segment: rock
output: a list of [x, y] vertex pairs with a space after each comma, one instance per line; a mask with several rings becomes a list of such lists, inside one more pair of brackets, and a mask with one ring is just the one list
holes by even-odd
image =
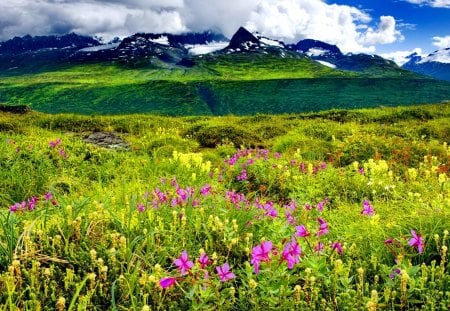
[[83, 139], [83, 141], [92, 144], [102, 147], [106, 148], [115, 149], [124, 149], [126, 150], [130, 148], [130, 147], [129, 143], [128, 143], [115, 133], [113, 132], [93, 132], [87, 137]]

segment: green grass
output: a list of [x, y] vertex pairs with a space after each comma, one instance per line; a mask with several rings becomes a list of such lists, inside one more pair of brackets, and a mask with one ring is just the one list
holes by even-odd
[[[266, 309], [328, 310], [446, 310], [450, 305], [450, 285], [448, 256], [450, 220], [449, 171], [450, 104], [409, 107], [322, 111], [313, 113], [280, 115], [167, 117], [144, 114], [117, 116], [89, 116], [32, 112], [22, 115], [0, 113], [0, 289], [0, 310], [103, 310], [107, 309], [124, 310], [255, 310]], [[82, 138], [93, 131], [116, 131], [130, 144], [130, 150], [111, 150], [84, 143]], [[311, 235], [305, 238], [296, 237], [303, 254], [290, 270], [281, 254], [299, 225], [305, 225]], [[275, 248], [261, 264], [257, 275], [251, 262], [253, 249], [263, 241], [271, 241]], [[174, 263], [184, 249], [196, 265], [185, 275], [181, 275]], [[215, 268], [228, 262], [236, 278], [221, 283]], [[9, 212], [10, 206], [34, 197], [39, 198], [34, 209]], [[424, 240], [423, 254], [407, 243], [414, 229]], [[326, 219], [330, 232], [317, 238], [318, 217]], [[364, 200], [369, 200], [376, 211], [373, 217], [361, 214]], [[159, 281], [166, 277], [176, 277], [176, 283], [168, 289], [161, 288]], [[209, 256], [210, 264], [202, 269], [197, 261], [202, 251]], [[246, 201], [233, 203], [227, 191], [245, 195]], [[323, 211], [306, 209], [306, 203], [315, 207], [325, 201]], [[342, 255], [331, 247], [336, 241], [342, 244]], [[207, 184], [212, 190], [205, 196], [199, 192]], [[244, 167], [248, 176], [244, 181], [238, 181]], [[271, 207], [279, 213], [275, 218], [267, 215]], [[323, 252], [313, 251], [318, 244], [323, 242]], [[54, 198], [47, 200], [44, 196], [49, 190]], [[292, 223], [287, 222], [286, 212], [291, 213]], [[285, 207], [294, 200], [296, 209]], [[231, 157], [237, 158], [234, 165], [228, 164]], [[384, 243], [390, 237], [394, 243]]]
[[149, 112], [167, 115], [223, 115], [230, 114], [243, 115], [257, 113], [283, 113], [317, 111], [333, 108], [352, 108], [420, 104], [432, 102], [439, 102], [450, 99], [450, 83], [429, 79], [399, 71], [386, 71], [381, 75], [377, 73], [357, 73], [334, 70], [304, 58], [282, 58], [263, 54], [234, 56], [230, 55], [196, 57], [197, 65], [191, 68], [174, 67], [158, 68], [150, 68], [142, 67], [133, 69], [113, 64], [90, 64], [56, 67], [41, 72], [9, 75], [3, 71], [0, 83], [0, 101], [9, 105], [29, 105], [39, 111], [50, 113], [109, 114], [145, 113]]

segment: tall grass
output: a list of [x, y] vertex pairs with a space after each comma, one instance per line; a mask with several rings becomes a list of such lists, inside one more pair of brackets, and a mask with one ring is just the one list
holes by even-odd
[[[237, 117], [168, 118], [148, 115], [94, 117], [32, 113], [20, 115], [1, 114], [0, 122], [10, 126], [1, 131], [0, 203], [0, 310], [105, 310], [164, 310], [197, 309], [245, 310], [249, 309], [348, 310], [445, 310], [450, 306], [450, 285], [448, 257], [450, 219], [449, 184], [449, 105], [429, 105], [412, 108], [388, 108], [372, 110], [333, 111], [296, 115]], [[131, 144], [128, 150], [102, 148], [82, 142], [87, 133], [100, 130], [116, 132]], [[230, 131], [220, 136], [218, 131], [225, 123]], [[184, 250], [188, 257], [181, 261]]]

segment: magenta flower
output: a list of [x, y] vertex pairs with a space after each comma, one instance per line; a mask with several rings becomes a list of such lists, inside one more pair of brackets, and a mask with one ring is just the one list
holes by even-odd
[[299, 225], [301, 226], [296, 226], [296, 236], [301, 237], [306, 237], [310, 235], [310, 233], [309, 233], [304, 225]]
[[201, 268], [203, 269], [208, 265], [210, 264], [209, 257], [205, 254], [207, 253], [202, 253], [199, 258], [198, 261], [200, 265]]
[[177, 266], [180, 271], [181, 275], [183, 275], [194, 266], [193, 262], [188, 260], [188, 255], [186, 250], [184, 250], [180, 256], [180, 257], [174, 260], [174, 264]]
[[176, 278], [172, 277], [165, 277], [167, 278], [162, 278], [159, 282], [160, 286], [164, 289], [168, 288], [172, 286], [176, 283]]
[[342, 246], [341, 242], [334, 242], [332, 245], [332, 250], [336, 250], [339, 255], [343, 254], [342, 253]]
[[236, 277], [230, 270], [229, 264], [226, 262], [221, 266], [217, 266], [216, 269], [217, 272], [222, 283], [232, 279]]
[[374, 214], [374, 209], [373, 207], [368, 200], [365, 200], [363, 203], [363, 210], [361, 212], [362, 215], [373, 216]]
[[141, 213], [145, 211], [145, 205], [142, 203], [138, 203], [137, 206], [138, 211]]
[[412, 237], [409, 241], [409, 245], [413, 247], [416, 247], [420, 255], [421, 253], [422, 255], [424, 244], [424, 242], [422, 236], [417, 234], [416, 233], [413, 229], [410, 230]]
[[324, 244], [321, 242], [319, 242], [315, 247], [315, 252], [321, 252], [324, 248]]
[[49, 191], [44, 195], [45, 201], [49, 201], [53, 199], [53, 196], [51, 192]]
[[201, 188], [200, 192], [204, 197], [208, 196], [211, 192], [212, 191], [212, 187], [208, 184], [206, 184]]
[[292, 238], [292, 240], [286, 244], [282, 253], [283, 260], [285, 260], [286, 261], [288, 265], [288, 269], [292, 269], [293, 268], [295, 264], [299, 262], [299, 257], [301, 254], [301, 249], [295, 238]]
[[317, 236], [320, 237], [320, 236], [328, 233], [329, 232], [328, 228], [328, 224], [327, 223], [324, 219], [319, 217], [318, 220], [320, 227], [319, 226], [319, 231], [317, 232]]
[[259, 266], [260, 262], [270, 261], [269, 253], [270, 253], [273, 247], [273, 246], [271, 241], [266, 241], [252, 248], [252, 257], [251, 262], [254, 266], [254, 271], [257, 275], [259, 271]]
[[243, 168], [240, 174], [240, 175], [237, 176], [237, 180], [239, 181], [243, 181], [247, 180], [247, 171], [244, 169]]
[[49, 146], [52, 148], [54, 148], [61, 144], [62, 142], [61, 138], [56, 139], [55, 141], [51, 141], [49, 142]]

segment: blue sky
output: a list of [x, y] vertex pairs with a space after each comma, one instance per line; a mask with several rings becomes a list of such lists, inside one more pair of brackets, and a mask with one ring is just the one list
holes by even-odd
[[222, 33], [229, 37], [241, 26], [287, 43], [295, 43], [307, 37], [335, 44], [344, 52], [378, 54], [401, 62], [404, 57], [415, 51], [421, 54], [427, 54], [450, 46], [450, 0], [252, 0], [58, 0], [0, 0], [0, 41], [27, 34], [36, 35], [61, 34], [72, 32], [84, 35], [94, 35], [102, 38], [106, 41], [116, 36], [123, 37], [139, 32], [148, 32], [159, 33], [163, 32], [178, 33], [211, 30]]
[[354, 6], [366, 11], [372, 16], [390, 15], [394, 17], [397, 23], [397, 27], [401, 32], [404, 38], [403, 40], [384, 45], [377, 45], [376, 49], [377, 53], [385, 53], [403, 50], [412, 50], [415, 48], [421, 48], [424, 53], [430, 53], [439, 48], [432, 43], [437, 41], [432, 38], [437, 37], [445, 38], [450, 35], [450, 1], [441, 1], [441, 3], [436, 2], [437, 7], [434, 7], [425, 1], [410, 1], [415, 3], [411, 3], [407, 1], [395, 0], [383, 0], [379, 1], [361, 0], [340, 0], [338, 1], [326, 1], [329, 3], [336, 3]]

